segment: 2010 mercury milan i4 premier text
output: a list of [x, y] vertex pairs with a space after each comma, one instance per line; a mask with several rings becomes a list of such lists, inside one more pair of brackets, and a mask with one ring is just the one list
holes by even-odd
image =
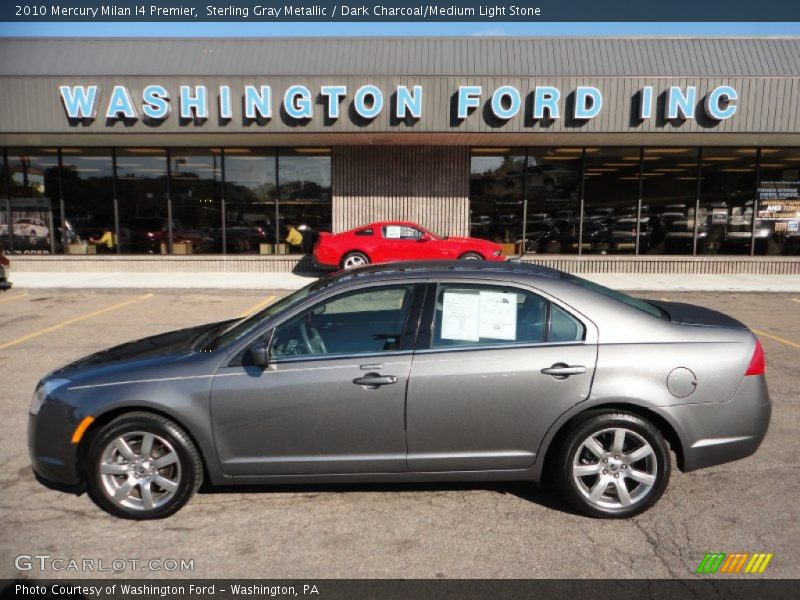
[[330, 275], [288, 296], [253, 316], [159, 335], [105, 350], [50, 373], [38, 384], [30, 411], [29, 444], [34, 470], [42, 482], [88, 492], [99, 506], [117, 516], [138, 519], [166, 517], [184, 505], [205, 479], [211, 484], [425, 481], [538, 480], [551, 472], [563, 496], [579, 511], [595, 517], [628, 517], [649, 508], [662, 495], [670, 476], [670, 449], [684, 472], [746, 457], [755, 451], [767, 432], [771, 410], [760, 343], [744, 325], [721, 313], [688, 304], [639, 300], [556, 270], [517, 263], [441, 262], [376, 265]]

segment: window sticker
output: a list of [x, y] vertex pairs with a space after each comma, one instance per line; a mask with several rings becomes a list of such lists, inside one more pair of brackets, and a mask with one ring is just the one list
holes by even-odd
[[517, 294], [511, 293], [480, 291], [479, 326], [479, 334], [481, 338], [485, 338], [516, 341], [517, 325]]
[[445, 292], [443, 296], [442, 322], [440, 335], [441, 339], [479, 342], [480, 297], [476, 294]]
[[392, 226], [386, 226], [385, 231], [385, 239], [400, 239], [402, 232], [402, 226], [390, 225]]

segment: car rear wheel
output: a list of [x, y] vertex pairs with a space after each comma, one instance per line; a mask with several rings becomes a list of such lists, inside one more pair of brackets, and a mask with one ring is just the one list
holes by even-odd
[[559, 455], [556, 476], [557, 485], [564, 498], [577, 510], [589, 516], [604, 518], [621, 518], [633, 516], [647, 510], [660, 498], [667, 486], [670, 475], [670, 460], [668, 446], [661, 434], [651, 423], [633, 414], [605, 411], [598, 411], [579, 422], [567, 433]]
[[468, 252], [463, 254], [458, 258], [461, 260], [484, 260], [483, 256], [475, 252]]
[[167, 517], [181, 508], [197, 490], [202, 482], [202, 462], [199, 452], [187, 434], [169, 419], [149, 413], [137, 412], [123, 415], [113, 420], [99, 431], [91, 441], [86, 462], [89, 495], [100, 508], [118, 517], [141, 520]]
[[360, 252], [355, 251], [347, 253], [343, 258], [341, 265], [343, 269], [351, 269], [367, 265], [370, 262], [368, 257], [364, 254]]

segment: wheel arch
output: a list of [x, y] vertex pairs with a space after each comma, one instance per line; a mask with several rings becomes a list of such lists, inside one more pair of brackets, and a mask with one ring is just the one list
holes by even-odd
[[204, 448], [193, 431], [176, 414], [146, 405], [131, 404], [112, 408], [98, 415], [89, 426], [78, 444], [77, 455], [77, 470], [82, 482], [85, 482], [85, 465], [89, 448], [93, 440], [100, 430], [116, 418], [129, 413], [147, 413], [165, 418], [171, 421], [183, 431], [191, 440], [200, 456], [203, 470], [203, 481], [207, 482], [211, 481], [207, 457]]
[[680, 437], [674, 425], [664, 417], [648, 407], [636, 404], [620, 402], [608, 402], [587, 407], [572, 415], [559, 425], [556, 431], [552, 434], [548, 434], [549, 441], [545, 440], [546, 447], [541, 447], [539, 455], [544, 450], [544, 457], [542, 461], [538, 461], [540, 468], [540, 479], [545, 479], [552, 476], [552, 469], [556, 462], [557, 455], [564, 441], [568, 431], [575, 425], [599, 410], [608, 410], [632, 414], [648, 421], [658, 430], [667, 442], [671, 451], [675, 454], [678, 467], [682, 472], [684, 468], [684, 448]]

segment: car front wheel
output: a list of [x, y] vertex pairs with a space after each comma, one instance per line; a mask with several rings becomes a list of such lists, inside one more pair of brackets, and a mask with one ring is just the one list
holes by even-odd
[[468, 252], [463, 254], [458, 258], [461, 260], [483, 260], [483, 256], [475, 252]]
[[660, 498], [667, 486], [670, 475], [670, 463], [669, 450], [666, 442], [656, 427], [636, 415], [611, 411], [597, 411], [569, 429], [560, 451], [556, 473], [558, 488], [566, 500], [579, 511], [589, 516], [604, 518], [625, 518], [644, 512]]
[[367, 265], [370, 262], [368, 257], [364, 254], [360, 252], [354, 251], [346, 254], [342, 260], [341, 266], [345, 269], [351, 269]]
[[199, 452], [187, 434], [169, 419], [149, 413], [137, 412], [123, 415], [110, 422], [97, 433], [92, 440], [87, 455], [87, 479], [89, 494], [99, 507], [118, 517], [141, 520], [167, 517], [180, 509], [198, 489], [202, 481], [202, 462]]

